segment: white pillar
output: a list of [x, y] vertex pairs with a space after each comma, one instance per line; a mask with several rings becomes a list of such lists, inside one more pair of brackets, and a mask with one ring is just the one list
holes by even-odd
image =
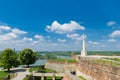
[[45, 79], [44, 74], [44, 73], [42, 73], [41, 80], [45, 80], [44, 77]]
[[86, 36], [84, 34], [82, 37], [83, 42], [82, 45], [81, 56], [84, 57], [87, 55], [86, 48]]

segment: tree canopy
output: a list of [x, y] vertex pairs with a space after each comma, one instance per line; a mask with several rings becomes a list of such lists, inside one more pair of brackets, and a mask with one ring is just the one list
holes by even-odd
[[53, 54], [45, 54], [45, 58], [49, 60], [50, 59], [57, 59], [57, 56]]
[[26, 65], [27, 65], [28, 68], [29, 66], [29, 65], [34, 63], [36, 60], [36, 53], [34, 52], [30, 49], [27, 48], [21, 51], [19, 56], [20, 62], [21, 64]]
[[18, 66], [19, 61], [17, 59], [17, 55], [12, 49], [8, 48], [6, 48], [1, 54], [2, 58], [1, 56], [1, 60], [0, 63], [1, 61], [1, 66], [7, 69], [8, 69], [9, 72], [10, 70], [10, 68], [17, 66]]

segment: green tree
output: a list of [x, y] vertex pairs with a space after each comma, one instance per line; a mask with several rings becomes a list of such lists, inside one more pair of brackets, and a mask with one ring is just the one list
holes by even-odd
[[19, 56], [20, 60], [20, 63], [24, 65], [28, 65], [26, 66], [29, 67], [29, 65], [34, 63], [36, 60], [36, 53], [31, 50], [32, 49], [26, 49], [28, 48], [25, 49], [21, 51]]
[[45, 59], [45, 57], [43, 55], [39, 54], [38, 55], [38, 59]]
[[57, 56], [53, 54], [45, 54], [45, 58], [49, 60], [50, 59], [57, 59]]
[[1, 66], [9, 70], [8, 71], [9, 73], [10, 69], [10, 68], [20, 65], [18, 64], [19, 62], [17, 59], [17, 55], [12, 49], [8, 48], [7, 48], [2, 52], [1, 57]]

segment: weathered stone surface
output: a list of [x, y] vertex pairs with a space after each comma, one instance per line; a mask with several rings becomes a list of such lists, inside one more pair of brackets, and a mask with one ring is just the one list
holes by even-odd
[[98, 80], [120, 80], [120, 74], [119, 76], [120, 72], [120, 67], [106, 65], [97, 63], [89, 62], [86, 60], [82, 60], [77, 64], [80, 66], [77, 67], [79, 70], [80, 71]]
[[72, 63], [60, 62], [53, 62], [47, 61], [45, 65], [45, 68], [51, 69], [56, 71], [59, 72], [64, 72], [64, 71], [67, 66], [70, 67], [75, 67], [76, 63]]

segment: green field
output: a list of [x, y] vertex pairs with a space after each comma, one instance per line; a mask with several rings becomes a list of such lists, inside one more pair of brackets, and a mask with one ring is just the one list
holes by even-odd
[[8, 72], [0, 71], [0, 80], [1, 80], [7, 76], [8, 74]]
[[120, 62], [120, 58], [104, 58], [107, 60], [111, 60]]
[[73, 63], [78, 62], [76, 60], [72, 60], [64, 59], [52, 59], [48, 61], [55, 62], [64, 62]]
[[101, 63], [102, 64], [115, 66], [120, 66], [120, 63], [118, 62], [106, 60], [92, 60], [92, 62], [97, 63]]

